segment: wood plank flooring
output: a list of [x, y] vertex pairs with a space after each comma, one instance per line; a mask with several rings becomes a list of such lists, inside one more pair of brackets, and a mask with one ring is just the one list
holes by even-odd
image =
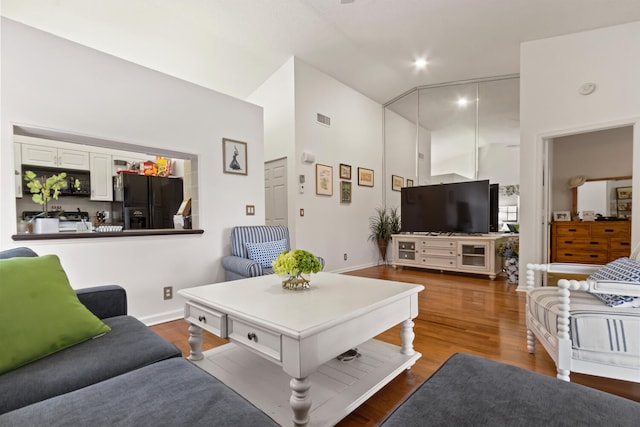
[[[405, 371], [339, 423], [339, 427], [356, 426], [375, 426], [454, 353], [459, 352], [474, 354], [555, 377], [555, 365], [542, 346], [538, 344], [535, 355], [528, 354], [526, 346], [525, 309], [525, 294], [516, 291], [516, 285], [507, 284], [502, 276], [494, 281], [476, 276], [448, 274], [414, 269], [394, 269], [388, 266], [378, 266], [346, 273], [351, 275], [423, 284], [426, 289], [419, 294], [419, 315], [415, 321], [415, 333], [414, 348], [423, 354], [410, 371]], [[640, 402], [640, 384], [572, 373], [571, 381]], [[179, 346], [185, 356], [189, 354], [187, 322], [181, 320], [153, 326], [153, 330]], [[395, 327], [381, 334], [376, 338], [400, 346], [400, 327]], [[205, 332], [203, 349], [209, 349], [227, 342]]]

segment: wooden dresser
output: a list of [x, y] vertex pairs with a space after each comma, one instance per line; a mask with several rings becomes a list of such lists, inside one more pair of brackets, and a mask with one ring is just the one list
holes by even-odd
[[551, 262], [564, 262], [594, 264], [605, 264], [618, 258], [630, 255], [631, 247], [631, 226], [630, 221], [602, 221], [588, 222], [573, 221], [569, 222], [552, 222], [552, 256]]

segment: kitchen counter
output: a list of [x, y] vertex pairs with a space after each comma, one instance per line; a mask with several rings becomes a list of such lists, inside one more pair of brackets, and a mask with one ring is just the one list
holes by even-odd
[[143, 230], [127, 230], [116, 232], [64, 232], [44, 234], [16, 234], [11, 236], [14, 241], [42, 240], [63, 239], [95, 238], [114, 237], [135, 237], [146, 236], [169, 235], [178, 235], [201, 234], [205, 231], [201, 229], [145, 229]]

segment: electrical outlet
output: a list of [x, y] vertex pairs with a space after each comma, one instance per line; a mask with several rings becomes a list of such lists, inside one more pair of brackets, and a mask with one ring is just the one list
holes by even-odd
[[163, 292], [164, 300], [168, 300], [172, 299], [173, 295], [173, 287], [171, 286], [167, 286], [163, 288]]
[[346, 262], [347, 258], [347, 253], [344, 253], [344, 259]]

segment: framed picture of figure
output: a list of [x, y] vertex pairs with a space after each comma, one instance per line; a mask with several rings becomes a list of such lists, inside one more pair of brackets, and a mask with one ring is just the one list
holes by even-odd
[[248, 175], [247, 148], [247, 143], [231, 139], [223, 138], [223, 172], [229, 174]]

